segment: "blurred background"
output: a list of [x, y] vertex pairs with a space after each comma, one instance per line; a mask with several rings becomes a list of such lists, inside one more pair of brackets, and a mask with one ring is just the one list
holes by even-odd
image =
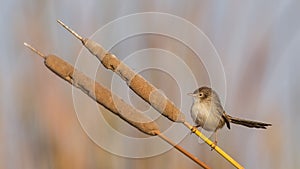
[[[7, 169], [25, 168], [24, 169], [71, 168], [75, 169], [88, 168], [197, 168], [200, 167], [174, 149], [153, 157], [145, 158], [127, 158], [109, 152], [94, 144], [82, 128], [77, 118], [72, 99], [72, 87], [45, 68], [41, 59], [23, 46], [24, 40], [46, 54], [54, 53], [74, 65], [82, 44], [59, 26], [55, 20], [60, 19], [84, 36], [88, 37], [101, 27], [113, 20], [126, 15], [143, 12], [164, 12], [181, 17], [191, 22], [204, 32], [213, 43], [220, 56], [224, 69], [226, 81], [226, 98], [222, 99], [228, 113], [235, 116], [269, 122], [274, 125], [265, 131], [235, 126], [230, 130], [224, 128], [218, 134], [219, 145], [246, 168], [299, 168], [300, 149], [297, 144], [300, 137], [298, 130], [300, 126], [299, 120], [300, 72], [299, 66], [300, 42], [300, 1], [295, 0], [277, 1], [183, 1], [120, 1], [70, 1], [6, 0], [1, 3], [0, 32], [2, 38], [0, 48], [1, 57], [0, 68], [0, 168]], [[124, 40], [111, 49], [121, 59], [132, 53], [133, 49], [156, 48], [167, 50], [182, 58], [195, 74], [199, 85], [209, 85], [209, 78], [200, 59], [182, 44], [174, 39], [153, 35], [145, 35]], [[179, 144], [213, 168], [234, 168], [229, 163], [205, 144], [199, 144], [196, 136], [188, 135], [189, 131], [181, 126], [182, 135], [187, 135]], [[183, 100], [192, 103], [192, 99], [181, 92], [175, 80], [163, 73], [156, 70], [148, 70], [140, 73], [147, 79], [163, 90], [176, 105], [182, 104]], [[148, 137], [104, 110], [102, 115], [112, 127], [124, 134], [133, 137]], [[112, 80], [111, 73], [100, 66], [96, 80], [109, 87]], [[138, 100], [132, 92], [126, 91], [135, 107], [143, 111], [147, 105]], [[111, 144], [125, 147], [129, 145], [119, 140], [112, 140]], [[171, 125], [169, 121], [158, 120], [163, 129]], [[182, 108], [190, 122], [189, 107]], [[82, 106], [88, 114], [89, 107], [84, 104]], [[121, 27], [114, 30], [122, 32], [125, 28]], [[137, 48], [127, 48], [128, 43]], [[143, 62], [152, 62], [151, 57]], [[128, 151], [137, 147], [127, 147]], [[104, 72], [106, 76], [101, 76], [100, 72]], [[102, 129], [100, 125], [95, 131]], [[143, 64], [141, 59], [137, 64]], [[144, 145], [148, 147], [156, 145]]]

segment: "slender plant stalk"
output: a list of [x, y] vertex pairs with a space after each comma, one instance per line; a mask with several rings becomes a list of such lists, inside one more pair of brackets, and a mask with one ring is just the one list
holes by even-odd
[[[143, 114], [131, 106], [126, 103], [120, 98], [109, 90], [102, 86], [97, 82], [94, 81], [65, 61], [54, 55], [45, 55], [28, 44], [24, 43], [25, 46], [29, 48], [43, 58], [45, 66], [57, 75], [75, 87], [79, 89], [99, 104], [103, 106], [111, 112], [118, 116], [125, 121], [141, 131], [146, 134], [153, 136], [157, 136], [165, 141], [174, 147], [182, 153], [202, 167], [206, 169], [210, 169], [210, 167], [180, 146], [171, 141], [168, 137], [164, 136], [160, 131], [158, 125], [147, 116]], [[117, 104], [118, 108], [114, 105]]]
[[187, 122], [185, 120], [184, 114], [165, 96], [158, 92], [159, 90], [141, 76], [133, 71], [129, 66], [122, 62], [114, 55], [105, 50], [102, 46], [94, 41], [87, 38], [84, 38], [77, 33], [62, 22], [62, 21], [58, 20], [56, 21], [71, 33], [78, 39], [79, 39], [82, 43], [91, 53], [97, 57], [104, 67], [111, 70], [115, 73], [119, 75], [136, 94], [142, 98], [163, 115], [172, 121], [182, 123], [194, 133], [203, 140], [211, 147], [215, 150], [228, 161], [237, 168], [242, 169], [243, 167], [219, 147], [214, 144], [209, 138], [205, 137], [202, 133]]
[[186, 155], [187, 156], [191, 159], [198, 164], [202, 164], [200, 165], [204, 168], [211, 168], [208, 166], [193, 155], [184, 149], [180, 146], [173, 142], [168, 138], [162, 134], [161, 133], [157, 133], [157, 134], [159, 137], [167, 142], [179, 151]]
[[239, 169], [244, 169], [244, 167], [242, 166], [230, 156], [218, 146], [207, 137], [204, 135], [198, 130], [193, 126], [186, 122], [182, 123], [188, 128], [190, 129], [192, 133], [194, 133], [200, 138], [213, 149], [215, 150], [229, 162], [234, 166]]

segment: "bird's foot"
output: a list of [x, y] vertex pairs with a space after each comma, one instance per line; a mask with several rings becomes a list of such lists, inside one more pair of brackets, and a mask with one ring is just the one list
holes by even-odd
[[194, 125], [191, 129], [190, 135], [191, 134], [192, 134], [196, 132], [198, 127], [199, 127], [197, 124], [195, 127]]
[[213, 151], [217, 145], [217, 140], [215, 140], [211, 145], [211, 151]]

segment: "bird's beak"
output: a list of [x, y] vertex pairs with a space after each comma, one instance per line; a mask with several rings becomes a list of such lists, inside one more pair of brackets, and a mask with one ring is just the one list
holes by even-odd
[[188, 93], [187, 95], [194, 97], [197, 95], [193, 93]]

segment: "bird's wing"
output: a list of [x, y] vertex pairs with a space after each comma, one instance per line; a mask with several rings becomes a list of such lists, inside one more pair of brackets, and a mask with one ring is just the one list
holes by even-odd
[[230, 119], [224, 110], [223, 111], [222, 116], [225, 122], [228, 129], [230, 129]]

